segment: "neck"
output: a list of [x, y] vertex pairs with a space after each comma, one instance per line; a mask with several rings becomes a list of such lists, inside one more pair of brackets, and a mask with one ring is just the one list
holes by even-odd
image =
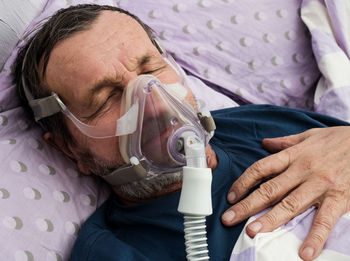
[[158, 191], [148, 198], [133, 198], [127, 197], [120, 192], [117, 188], [113, 188], [114, 192], [117, 194], [118, 198], [122, 204], [127, 205], [136, 205], [148, 202], [149, 201], [155, 199], [159, 197], [164, 196], [171, 194], [180, 190], [182, 186], [182, 182], [178, 182], [178, 183], [173, 184], [166, 187], [159, 191]]

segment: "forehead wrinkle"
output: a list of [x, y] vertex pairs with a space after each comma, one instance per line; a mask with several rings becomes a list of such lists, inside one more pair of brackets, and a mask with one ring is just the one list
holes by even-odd
[[[117, 80], [112, 78], [105, 78], [95, 83], [91, 89], [89, 91], [87, 99], [88, 103], [88, 107], [92, 106], [96, 100], [96, 96], [106, 89], [110, 89], [108, 94], [116, 87], [123, 88], [122, 83], [123, 81], [124, 83], [124, 77], [127, 72], [125, 71]], [[140, 57], [136, 58], [136, 70], [141, 67], [152, 61], [156, 60], [151, 58], [158, 58], [153, 54], [149, 52], [144, 55]], [[163, 59], [157, 59], [156, 62], [161, 62], [159, 61]]]
[[[135, 40], [139, 44], [142, 32], [143, 41], [150, 41], [149, 37], [141, 26], [132, 18], [126, 15], [118, 13], [110, 12], [106, 11], [101, 14], [88, 30], [80, 32], [69, 38], [70, 44], [74, 39], [76, 43], [74, 46], [77, 53], [63, 57], [68, 60], [63, 63], [76, 65], [76, 61], [84, 60], [82, 67], [84, 68], [87, 63], [85, 59], [77, 59], [77, 54], [83, 54], [84, 57], [89, 52], [86, 50], [100, 50], [96, 58], [100, 60], [110, 62], [111, 55], [115, 57], [112, 62], [118, 67], [119, 71], [109, 72], [101, 76], [106, 78], [110, 76], [110, 79], [99, 80], [99, 82], [118, 84], [122, 83], [126, 85], [125, 79], [127, 78], [124, 74], [132, 71], [140, 73], [141, 67], [149, 63], [156, 64], [163, 60], [153, 45], [154, 49], [150, 48], [144, 49], [142, 44], [137, 46], [138, 51], [133, 52], [136, 56], [129, 55], [129, 60], [127, 57], [132, 48], [127, 45]], [[80, 93], [76, 93], [75, 98], [83, 104], [90, 105], [100, 97], [97, 95], [107, 89], [103, 88], [94, 88], [101, 84], [95, 83], [85, 80], [84, 83], [74, 84], [74, 86], [80, 86], [80, 89], [88, 87], [89, 92], [85, 92], [84, 98]], [[95, 36], [92, 41], [88, 40], [84, 49], [80, 48], [82, 40], [91, 36], [92, 32]], [[127, 37], [127, 42], [123, 42], [120, 37], [124, 35], [128, 36], [130, 32], [135, 34], [135, 31], [140, 32], [134, 37]], [[124, 28], [121, 25], [133, 23], [134, 26], [126, 26], [130, 29], [126, 31], [114, 30], [117, 28]], [[62, 93], [69, 92], [71, 97], [73, 89], [65, 87], [66, 91], [61, 90]], [[89, 78], [91, 81], [94, 77], [89, 72], [84, 79]], [[73, 77], [75, 83], [83, 76], [79, 73], [78, 77]], [[111, 21], [115, 21], [120, 24], [116, 26]], [[119, 45], [111, 44], [115, 40]], [[89, 94], [92, 87], [95, 91]], [[71, 104], [73, 107], [77, 107], [77, 104]], [[78, 67], [82, 66], [74, 66], [73, 71]], [[56, 61], [61, 65], [63, 61]], [[119, 57], [119, 53], [125, 55]], [[66, 41], [63, 40], [59, 45]], [[67, 77], [63, 80], [67, 81]], [[105, 23], [101, 24], [102, 20]], [[96, 60], [94, 64], [96, 65]]]

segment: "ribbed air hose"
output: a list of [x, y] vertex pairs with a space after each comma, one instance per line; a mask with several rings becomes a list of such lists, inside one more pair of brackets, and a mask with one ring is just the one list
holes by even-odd
[[192, 261], [209, 260], [209, 254], [206, 233], [206, 226], [205, 222], [206, 222], [205, 216], [185, 215], [184, 218], [185, 246], [186, 245], [187, 260]]

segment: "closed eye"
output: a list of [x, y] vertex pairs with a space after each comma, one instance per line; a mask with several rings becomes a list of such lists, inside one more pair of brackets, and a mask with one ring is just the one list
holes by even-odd
[[167, 64], [163, 64], [165, 65], [158, 66], [154, 68], [148, 68], [144, 70], [141, 74], [154, 74], [152, 75], [158, 74], [163, 71], [166, 70]]
[[156, 72], [158, 70], [148, 70], [150, 71], [146, 71], [141, 74], [152, 74]]
[[82, 117], [84, 121], [84, 122], [89, 123], [97, 118], [102, 116], [110, 110], [113, 105], [119, 105], [120, 103], [122, 92], [119, 88], [113, 88], [113, 89], [105, 100], [91, 115], [84, 117]]

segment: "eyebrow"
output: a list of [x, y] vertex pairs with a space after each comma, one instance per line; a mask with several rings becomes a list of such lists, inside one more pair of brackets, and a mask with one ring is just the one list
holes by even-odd
[[149, 54], [147, 54], [143, 56], [139, 59], [138, 59], [137, 63], [137, 67], [140, 67], [146, 64], [150, 61], [152, 56]]

